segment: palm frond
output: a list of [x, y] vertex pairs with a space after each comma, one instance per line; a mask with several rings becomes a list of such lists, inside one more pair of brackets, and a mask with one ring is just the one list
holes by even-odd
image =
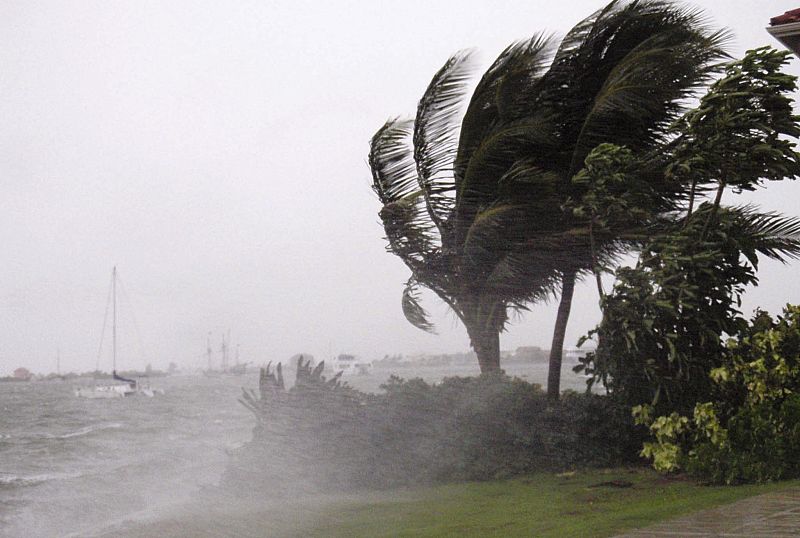
[[373, 136], [370, 142], [370, 148], [368, 159], [373, 178], [372, 188], [383, 205], [394, 203], [405, 197], [412, 192], [418, 189], [418, 185], [415, 164], [410, 146], [413, 123], [411, 120], [402, 120], [395, 118], [387, 121]]
[[[552, 136], [554, 131], [550, 119], [533, 113], [529, 118], [510, 123], [482, 140], [471, 156], [463, 177], [457, 185], [457, 201], [455, 209], [454, 235], [457, 244], [463, 244], [470, 225], [480, 208], [490, 206], [498, 199], [501, 187], [506, 188], [511, 180], [507, 175], [508, 171], [519, 160], [546, 162], [549, 154], [558, 146], [558, 140]], [[535, 189], [535, 185], [531, 182], [526, 189]], [[501, 182], [505, 176], [507, 181]]]
[[462, 51], [452, 56], [435, 75], [418, 105], [413, 137], [414, 157], [420, 186], [425, 197], [426, 205], [431, 219], [442, 233], [445, 221], [451, 212], [454, 204], [454, 192], [455, 184], [453, 167], [457, 150], [458, 134], [458, 120], [470, 77], [472, 73], [470, 53]]
[[708, 76], [719, 67], [719, 60], [726, 57], [723, 48], [729, 37], [728, 32], [715, 32], [709, 29], [701, 12], [697, 10], [679, 8], [672, 2], [652, 1], [613, 2], [576, 26], [567, 36], [543, 82], [544, 88], [540, 105], [560, 110], [560, 114], [573, 119], [565, 124], [562, 136], [566, 146], [573, 150], [569, 156], [570, 177], [580, 168], [586, 155], [600, 143], [613, 141], [637, 150], [651, 144], [662, 136], [689, 96], [708, 80]]
[[550, 59], [550, 52], [552, 48], [552, 38], [544, 34], [536, 34], [529, 39], [513, 43], [503, 51], [488, 69], [475, 88], [462, 122], [458, 151], [455, 163], [455, 176], [457, 184], [463, 179], [470, 160], [482, 141], [502, 122], [506, 123], [521, 119], [523, 115], [516, 104], [536, 85]]
[[582, 20], [571, 29], [567, 33], [562, 39], [554, 55], [553, 62], [553, 67], [557, 67], [565, 63], [568, 63], [581, 49], [585, 48], [587, 43], [592, 35], [597, 33], [597, 22], [606, 18], [611, 14], [619, 10], [619, 5], [625, 3], [619, 0], [612, 0], [611, 2]]
[[[530, 239], [536, 228], [527, 223], [527, 216], [531, 214], [531, 208], [523, 205], [499, 204], [482, 211], [476, 216], [464, 242], [462, 265], [463, 270], [475, 276], [472, 285], [481, 288], [483, 295], [488, 295], [505, 304], [524, 304], [541, 300], [550, 296], [556, 290], [559, 275], [551, 257], [543, 256], [541, 250], [530, 248]], [[564, 245], [554, 245], [554, 250]]]
[[611, 140], [637, 151], [663, 141], [671, 125], [678, 116], [689, 98], [708, 81], [709, 74], [717, 68], [717, 62], [722, 56], [721, 44], [727, 36], [723, 31], [707, 36], [699, 35], [692, 29], [682, 26], [665, 28], [639, 42], [614, 64], [585, 114], [585, 118], [576, 139], [570, 168], [572, 172], [577, 172], [589, 152], [599, 144]]
[[428, 314], [420, 303], [420, 294], [419, 283], [413, 276], [407, 282], [402, 295], [402, 310], [407, 320], [416, 327], [428, 333], [436, 334], [434, 325], [429, 320]]
[[507, 252], [497, 260], [491, 272], [487, 277], [485, 286], [487, 290], [491, 290], [492, 294], [519, 311], [526, 305], [549, 300], [556, 295], [560, 287], [560, 273], [551, 263], [532, 251], [518, 248]]
[[800, 218], [785, 215], [775, 212], [762, 212], [752, 205], [725, 208], [721, 213], [727, 213], [732, 217], [736, 233], [735, 237], [740, 243], [769, 258], [786, 263], [787, 260], [800, 258]]
[[373, 188], [383, 205], [379, 214], [385, 230], [389, 250], [397, 255], [414, 271], [434, 252], [439, 248], [440, 237], [425, 208], [425, 200], [417, 179], [416, 167], [410, 145], [412, 130], [411, 122], [394, 119], [387, 122], [373, 137], [370, 144], [369, 162], [373, 177]]

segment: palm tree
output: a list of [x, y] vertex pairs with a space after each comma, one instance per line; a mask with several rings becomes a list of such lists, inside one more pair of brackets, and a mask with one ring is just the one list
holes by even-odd
[[585, 221], [562, 209], [567, 200], [582, 196], [581, 186], [572, 181], [590, 152], [599, 144], [610, 142], [627, 148], [649, 165], [638, 170], [639, 181], [647, 181], [658, 196], [652, 198], [654, 214], [668, 209], [683, 194], [684, 186], [668, 181], [663, 172], [664, 162], [654, 157], [669, 137], [669, 125], [678, 117], [687, 98], [704, 86], [724, 54], [722, 47], [728, 34], [707, 29], [700, 12], [660, 1], [614, 1], [575, 26], [563, 39], [545, 73], [534, 77], [541, 60], [526, 44], [511, 47], [498, 59], [479, 84], [464, 118], [455, 170], [458, 196], [470, 199], [458, 205], [466, 211], [494, 203], [525, 214], [528, 230], [523, 236], [529, 254], [558, 273], [561, 295], [551, 349], [547, 392], [558, 398], [563, 343], [576, 279], [599, 262], [608, 262], [633, 243], [636, 235], [620, 230], [601, 238], [593, 254], [587, 233], [575, 233], [585, 228]]
[[[722, 53], [726, 33], [709, 31], [698, 12], [658, 0], [614, 1], [575, 26], [553, 52], [550, 39], [539, 35], [508, 47], [489, 68], [474, 90], [459, 129], [457, 115], [469, 75], [468, 55], [458, 54], [450, 59], [434, 78], [419, 104], [414, 122], [391, 120], [372, 138], [370, 157], [374, 188], [384, 206], [380, 213], [391, 251], [400, 257], [413, 272], [403, 296], [403, 308], [409, 321], [424, 330], [433, 330], [417, 298], [420, 285], [430, 288], [449, 305], [465, 325], [483, 372], [499, 370], [499, 334], [508, 319], [508, 308], [520, 308], [561, 291], [561, 298], [551, 351], [548, 393], [558, 397], [564, 335], [576, 278], [592, 269], [598, 252], [602, 259], [614, 258], [630, 241], [607, 235], [592, 250], [586, 233], [575, 233], [586, 225], [563, 207], [568, 199], [581, 197], [581, 189], [571, 181], [592, 149], [604, 141], [626, 146], [636, 155], [651, 153], [666, 141], [669, 124], [680, 114], [684, 101], [706, 83]], [[662, 194], [657, 203], [666, 206], [684, 189], [668, 182], [657, 166], [640, 170], [640, 177]]]
[[[528, 251], [520, 237], [528, 231], [521, 217], [514, 226], [513, 216], [522, 217], [519, 209], [497, 204], [473, 205], [468, 211], [461, 204], [475, 204], [469, 196], [458, 196], [453, 171], [458, 139], [457, 118], [470, 73], [470, 54], [460, 53], [451, 57], [434, 77], [419, 104], [415, 121], [391, 119], [373, 137], [370, 145], [369, 162], [373, 176], [373, 188], [383, 205], [380, 214], [388, 243], [388, 250], [401, 258], [411, 271], [402, 299], [403, 311], [409, 321], [419, 328], [430, 332], [434, 329], [419, 301], [419, 287], [424, 286], [436, 293], [455, 313], [465, 326], [483, 374], [500, 370], [499, 335], [508, 319], [508, 308], [523, 308], [525, 304], [543, 298], [550, 290], [557, 276], [553, 269], [543, 265]], [[529, 57], [545, 53], [547, 40], [535, 39], [528, 44]]]

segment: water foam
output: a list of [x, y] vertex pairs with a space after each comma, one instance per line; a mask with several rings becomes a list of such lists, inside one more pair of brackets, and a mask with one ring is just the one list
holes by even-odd
[[99, 431], [111, 429], [118, 429], [124, 426], [120, 423], [110, 423], [108, 424], [97, 425], [91, 426], [87, 426], [76, 431], [61, 435], [53, 435], [48, 437], [55, 439], [67, 439], [85, 436], [93, 433]]
[[40, 474], [28, 475], [23, 476], [7, 474], [0, 474], [0, 487], [26, 487], [38, 485], [49, 481], [70, 479], [80, 477], [81, 473], [44, 473]]

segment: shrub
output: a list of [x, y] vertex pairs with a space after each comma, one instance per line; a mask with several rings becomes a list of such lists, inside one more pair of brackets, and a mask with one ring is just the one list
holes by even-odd
[[642, 404], [653, 404], [660, 413], [690, 413], [695, 403], [707, 400], [714, 388], [708, 372], [724, 363], [726, 353], [724, 337], [738, 333], [747, 323], [738, 309], [745, 286], [756, 283], [755, 268], [756, 257], [742, 255], [748, 247], [742, 238], [743, 216], [721, 208], [717, 213], [718, 225], [710, 230], [705, 241], [697, 240], [712, 210], [711, 205], [703, 205], [686, 222], [684, 227], [654, 238], [645, 247], [635, 268], [619, 268], [613, 291], [602, 300], [603, 318], [600, 325], [589, 334], [598, 338], [597, 352], [588, 353], [577, 368], [588, 374], [590, 383], [602, 383], [614, 398], [630, 407]]
[[800, 476], [800, 461], [796, 458], [800, 451], [800, 307], [788, 305], [781, 316], [774, 320], [764, 312], [758, 312], [749, 326], [727, 344], [729, 352], [725, 364], [711, 372], [710, 377], [716, 388], [713, 401], [695, 405], [692, 419], [675, 413], [653, 419], [651, 406], [639, 406], [633, 410], [637, 422], [649, 426], [654, 441], [645, 443], [642, 455], [652, 459], [655, 467], [663, 471], [673, 471], [681, 468], [715, 482], [729, 483], [746, 482], [761, 482]]
[[405, 380], [392, 376], [383, 387], [384, 393], [376, 395], [362, 393], [321, 375], [322, 367], [313, 370], [300, 359], [297, 384], [287, 391], [279, 371], [262, 370], [259, 394], [246, 391], [243, 402], [258, 418], [252, 441], [234, 453], [223, 483], [234, 486], [246, 483], [251, 493], [280, 495], [296, 491], [326, 491], [359, 488], [377, 488], [458, 480], [481, 480], [519, 475], [545, 470], [560, 470], [593, 465], [609, 466], [635, 461], [641, 442], [629, 413], [606, 397], [588, 394], [566, 393], [559, 402], [549, 401], [539, 386], [500, 375], [467, 378], [453, 377], [432, 385], [420, 379]]

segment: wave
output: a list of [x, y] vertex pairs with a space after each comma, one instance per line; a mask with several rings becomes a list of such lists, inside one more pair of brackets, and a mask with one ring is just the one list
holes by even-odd
[[6, 474], [0, 474], [0, 488], [7, 487], [22, 487], [33, 486], [54, 480], [61, 480], [80, 477], [81, 473], [45, 473], [41, 474], [22, 476]]
[[47, 437], [54, 439], [67, 439], [89, 435], [95, 432], [110, 429], [118, 429], [123, 427], [123, 425], [119, 423], [111, 423], [107, 424], [104, 424], [85, 427], [75, 431], [61, 435], [50, 435]]

